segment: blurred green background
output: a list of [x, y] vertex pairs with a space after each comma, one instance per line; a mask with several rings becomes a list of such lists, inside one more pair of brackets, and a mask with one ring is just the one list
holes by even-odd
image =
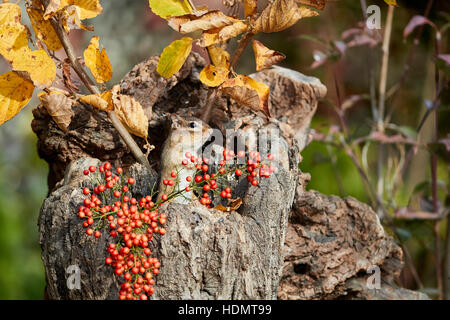
[[[0, 299], [42, 299], [45, 282], [45, 277], [40, 254], [37, 221], [40, 207], [47, 194], [46, 176], [48, 172], [48, 165], [38, 157], [36, 149], [37, 138], [31, 130], [32, 109], [37, 103], [35, 98], [17, 116], [0, 127]], [[363, 19], [360, 1], [342, 0], [329, 3], [319, 17], [303, 20], [293, 27], [281, 33], [256, 36], [268, 47], [286, 54], [287, 58], [281, 65], [318, 78], [328, 87], [328, 100], [337, 101], [334, 77], [335, 73], [343, 96], [368, 92], [368, 78], [367, 57], [370, 50], [378, 69], [381, 53], [380, 48], [355, 47], [348, 50], [342, 60], [336, 64], [330, 63], [313, 70], [309, 66], [313, 63], [312, 52], [321, 47], [311, 41], [300, 39], [299, 35], [314, 35], [327, 41], [339, 40], [342, 32], [357, 25]], [[99, 35], [102, 44], [106, 49], [114, 69], [114, 75], [108, 86], [115, 84], [137, 63], [153, 55], [159, 54], [164, 47], [180, 36], [166, 25], [165, 21], [151, 13], [146, 0], [101, 1], [104, 9], [103, 14], [88, 22], [96, 27], [94, 33], [73, 31], [71, 37], [80, 57], [92, 35]], [[304, 158], [300, 169], [311, 174], [312, 178], [309, 187], [327, 194], [350, 195], [362, 201], [368, 201], [356, 168], [343, 151], [332, 147], [328, 151], [326, 145], [314, 141], [302, 154]], [[433, 34], [426, 28], [414, 56], [412, 68], [395, 104], [395, 110], [392, 121], [400, 125], [415, 127], [426, 109], [425, 100], [433, 98]], [[406, 241], [425, 287], [433, 294], [436, 287], [433, 262], [432, 227], [429, 222], [413, 222], [404, 224]], [[411, 46], [411, 39], [403, 40], [402, 32], [411, 17], [424, 12], [427, 1], [399, 1], [400, 7], [396, 9], [391, 44], [388, 84], [388, 88], [397, 82], [401, 74]], [[405, 206], [411, 202], [411, 192], [415, 185], [430, 178], [429, 154], [422, 150], [415, 155], [397, 201]], [[356, 136], [362, 136], [368, 133], [371, 122], [370, 103], [362, 102], [353, 107], [347, 118], [350, 134]], [[311, 126], [318, 131], [326, 132], [331, 125], [338, 124], [337, 118], [327, 103], [321, 103]], [[439, 25], [446, 22], [440, 11], [450, 12], [448, 0], [434, 1], [429, 18]], [[254, 73], [254, 61], [251, 49], [247, 49], [238, 68], [239, 73]], [[440, 113], [440, 137], [448, 134], [448, 110]], [[448, 186], [448, 163], [439, 160], [439, 179]], [[430, 141], [434, 121], [428, 120], [422, 133], [424, 141]], [[383, 27], [388, 6], [382, 1], [367, 1], [367, 5], [376, 4], [381, 7]], [[206, 4], [211, 8], [223, 8], [220, 0], [194, 1], [195, 3]], [[0, 57], [0, 73], [9, 71], [9, 67]], [[336, 178], [336, 170], [342, 179], [341, 188]], [[336, 168], [330, 160], [330, 154], [336, 157]], [[30, 24], [24, 13], [22, 22]], [[411, 288], [415, 288], [414, 283], [406, 281]], [[387, 109], [394, 107], [388, 103]]]

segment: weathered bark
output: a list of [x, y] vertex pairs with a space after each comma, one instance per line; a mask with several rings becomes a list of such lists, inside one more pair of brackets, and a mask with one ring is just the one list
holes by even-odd
[[[158, 275], [154, 299], [277, 299], [296, 299], [367, 298], [367, 294], [358, 284], [367, 267], [373, 265], [380, 266], [389, 279], [401, 270], [401, 252], [390, 237], [386, 235], [375, 214], [369, 207], [349, 198], [344, 200], [303, 190], [309, 176], [299, 173], [300, 152], [308, 142], [308, 128], [318, 100], [326, 94], [326, 88], [317, 80], [283, 68], [274, 68], [252, 75], [259, 80], [267, 83], [271, 89], [269, 107], [274, 118], [268, 121], [262, 116], [221, 96], [215, 103], [212, 125], [224, 131], [228, 129], [253, 130], [263, 133], [269, 129], [278, 129], [281, 133], [276, 139], [280, 147], [277, 159], [278, 171], [269, 179], [263, 179], [258, 187], [250, 186], [245, 179], [232, 183], [234, 196], [243, 198], [243, 204], [237, 212], [225, 213], [192, 203], [188, 205], [170, 203], [162, 207], [168, 218], [166, 236], [154, 238], [152, 247], [162, 264], [161, 271]], [[108, 235], [99, 240], [86, 236], [76, 213], [83, 200], [82, 186], [92, 187], [92, 181], [82, 175], [82, 170], [91, 164], [97, 164], [106, 160], [124, 168], [127, 175], [135, 177], [137, 184], [132, 190], [138, 196], [146, 195], [157, 180], [162, 145], [167, 135], [168, 116], [173, 113], [183, 116], [199, 115], [208, 90], [199, 82], [198, 75], [205, 62], [194, 53], [180, 71], [170, 79], [161, 78], [155, 71], [158, 58], [152, 58], [136, 66], [121, 82], [122, 93], [134, 96], [152, 116], [149, 125], [150, 143], [157, 147], [149, 154], [155, 170], [151, 172], [137, 164], [105, 116], [85, 106], [75, 106], [72, 122], [67, 133], [61, 131], [41, 106], [36, 109], [32, 126], [39, 139], [38, 148], [40, 156], [49, 162], [49, 197], [44, 201], [39, 220], [40, 239], [47, 280], [47, 297], [51, 299], [113, 299], [118, 297], [119, 280], [112, 272], [112, 268], [104, 264]], [[66, 268], [71, 265], [79, 265], [81, 272], [81, 290], [68, 290]], [[141, 147], [145, 141], [137, 139]]]

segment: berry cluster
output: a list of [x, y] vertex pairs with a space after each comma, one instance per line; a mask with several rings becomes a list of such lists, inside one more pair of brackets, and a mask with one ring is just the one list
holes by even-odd
[[[180, 167], [170, 173], [170, 178], [163, 179], [163, 185], [170, 187], [170, 192], [164, 193], [156, 200], [154, 190], [150, 194], [138, 200], [132, 196], [131, 189], [135, 182], [134, 178], [125, 179], [122, 168], [117, 168], [114, 173], [109, 162], [97, 168], [92, 166], [83, 171], [85, 175], [90, 175], [99, 183], [91, 191], [88, 187], [83, 188], [83, 194], [87, 196], [78, 211], [78, 217], [82, 219], [87, 235], [101, 238], [102, 230], [109, 229], [109, 234], [116, 241], [109, 243], [107, 249], [108, 255], [105, 260], [105, 264], [113, 266], [115, 275], [123, 277], [124, 281], [121, 285], [120, 300], [147, 300], [154, 292], [155, 277], [159, 272], [161, 265], [157, 258], [151, 256], [149, 245], [155, 234], [164, 235], [167, 230], [163, 227], [168, 219], [165, 214], [159, 212], [160, 206], [176, 197], [183, 196], [189, 192], [195, 192], [201, 204], [211, 209], [212, 196], [216, 195], [228, 200], [232, 197], [231, 188], [222, 182], [224, 176], [233, 175], [237, 178], [244, 175], [253, 186], [257, 186], [261, 178], [268, 178], [276, 170], [273, 166], [262, 162], [259, 152], [250, 152], [246, 159], [244, 152], [240, 151], [235, 155], [233, 151], [225, 150], [217, 172], [211, 173], [208, 159], [195, 157], [188, 152]], [[190, 161], [195, 167], [195, 173], [185, 177], [188, 186], [180, 188], [180, 172], [188, 166]], [[266, 158], [270, 161], [274, 159], [270, 153]], [[239, 167], [237, 163], [244, 163]]]
[[[117, 168], [115, 175], [111, 169], [111, 163], [106, 163], [98, 169], [103, 180], [91, 191], [88, 187], [83, 188], [83, 192], [86, 196], [83, 205], [79, 207], [78, 216], [82, 219], [87, 235], [93, 235], [96, 239], [101, 237], [101, 230], [109, 228], [110, 236], [117, 240], [110, 243], [107, 249], [109, 256], [105, 258], [105, 263], [112, 266], [116, 275], [122, 275], [125, 281], [121, 286], [120, 295], [120, 300], [147, 300], [154, 292], [154, 286], [155, 281], [153, 277], [159, 273], [160, 263], [157, 258], [151, 256], [149, 244], [153, 239], [154, 234], [164, 235], [167, 231], [162, 227], [166, 222], [167, 218], [165, 214], [157, 212], [159, 204], [152, 202], [152, 194], [138, 200], [132, 197], [130, 190], [135, 182], [134, 178], [124, 179], [122, 168]], [[98, 168], [91, 166], [83, 174], [88, 175], [96, 172]]]
[[[186, 158], [181, 161], [182, 166], [180, 170], [171, 172], [171, 178], [163, 179], [163, 184], [167, 186], [176, 186], [170, 190], [177, 190], [169, 194], [162, 194], [162, 200], [166, 201], [185, 192], [195, 192], [199, 197], [199, 202], [210, 209], [212, 202], [211, 195], [216, 195], [229, 200], [232, 196], [230, 186], [224, 185], [221, 178], [234, 174], [237, 179], [242, 175], [247, 176], [248, 181], [255, 187], [260, 183], [258, 179], [267, 178], [277, 169], [273, 166], [262, 162], [260, 153], [256, 151], [250, 151], [246, 160], [244, 151], [240, 151], [236, 154], [231, 150], [223, 150], [223, 158], [219, 163], [218, 171], [214, 173], [210, 173], [209, 159], [196, 157], [189, 152], [185, 153]], [[189, 185], [180, 190], [179, 187], [180, 182], [178, 178], [180, 172], [183, 168], [188, 166], [190, 163], [194, 164], [196, 170], [194, 174], [185, 178]], [[274, 156], [270, 154], [266, 156], [269, 161], [274, 160]], [[241, 167], [236, 163], [244, 163]]]

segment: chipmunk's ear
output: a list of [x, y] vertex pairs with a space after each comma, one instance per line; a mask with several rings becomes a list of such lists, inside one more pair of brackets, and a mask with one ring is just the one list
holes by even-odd
[[184, 124], [185, 120], [179, 116], [175, 114], [171, 114], [171, 128], [173, 129], [177, 129], [183, 127], [183, 122]]

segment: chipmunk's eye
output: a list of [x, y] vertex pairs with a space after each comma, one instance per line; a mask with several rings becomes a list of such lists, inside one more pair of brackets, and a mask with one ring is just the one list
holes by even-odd
[[192, 121], [192, 122], [189, 123], [189, 127], [192, 128], [196, 128], [197, 127], [197, 123]]

